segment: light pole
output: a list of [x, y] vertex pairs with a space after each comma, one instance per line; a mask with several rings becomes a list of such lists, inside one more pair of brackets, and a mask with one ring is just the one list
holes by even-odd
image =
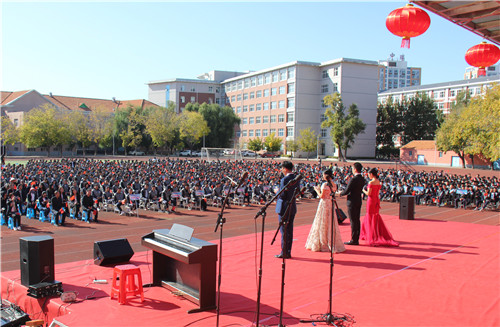
[[113, 157], [115, 154], [115, 129], [116, 129], [114, 117], [115, 116], [115, 112], [116, 108], [113, 108], [113, 130], [112, 134], [113, 144]]

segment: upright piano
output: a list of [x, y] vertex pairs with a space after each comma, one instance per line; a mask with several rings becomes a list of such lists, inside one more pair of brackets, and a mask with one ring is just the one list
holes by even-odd
[[153, 286], [162, 286], [168, 289], [198, 305], [196, 309], [188, 310], [189, 313], [216, 309], [216, 278], [217, 244], [191, 237], [193, 231], [190, 227], [174, 224], [171, 229], [158, 229], [142, 237], [142, 245], [153, 251]]

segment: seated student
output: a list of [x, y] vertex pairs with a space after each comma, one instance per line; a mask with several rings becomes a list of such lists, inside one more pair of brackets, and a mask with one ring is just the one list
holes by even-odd
[[74, 212], [74, 217], [77, 218], [79, 217], [80, 211], [81, 202], [81, 198], [79, 190], [73, 187], [70, 191], [69, 200], [68, 205], [69, 203], [70, 212]]
[[207, 209], [207, 202], [205, 197], [201, 195], [197, 194], [203, 192], [201, 189], [201, 186], [198, 184], [196, 184], [194, 189], [191, 194], [191, 198], [193, 202], [200, 206], [200, 208], [202, 211], [206, 211]]
[[120, 187], [118, 187], [116, 192], [113, 198], [114, 202], [114, 203], [119, 211], [120, 215], [123, 215], [124, 213], [122, 207], [126, 202], [126, 197], [124, 193], [122, 192], [122, 188]]
[[43, 212], [46, 218], [48, 218], [50, 211], [50, 205], [48, 196], [46, 191], [43, 191], [41, 196], [38, 200], [38, 203], [40, 212]]
[[6, 221], [9, 217], [13, 218], [13, 230], [21, 231], [21, 215], [19, 211], [19, 207], [20, 201], [18, 197], [13, 193], [8, 194], [8, 200], [6, 204], [6, 215], [5, 217]]
[[64, 226], [66, 216], [66, 212], [61, 194], [59, 191], [55, 191], [54, 197], [51, 200], [52, 209], [52, 213], [55, 217], [55, 219], [56, 225], [60, 226]]
[[89, 222], [90, 220], [91, 214], [93, 214], [93, 219], [97, 224], [98, 220], [98, 211], [96, 203], [98, 203], [93, 199], [92, 194], [92, 189], [88, 188], [85, 193], [85, 194], [82, 199], [82, 211], [86, 212], [87, 213], [87, 217], [89, 217]]
[[98, 207], [100, 203], [101, 205], [103, 201], [103, 193], [100, 188], [99, 184], [95, 183], [97, 184], [94, 184], [94, 188], [93, 188], [91, 193], [92, 197], [97, 204], [97, 208]]

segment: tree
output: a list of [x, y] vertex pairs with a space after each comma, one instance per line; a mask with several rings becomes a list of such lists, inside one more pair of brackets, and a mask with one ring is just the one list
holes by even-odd
[[257, 138], [249, 139], [247, 146], [248, 149], [256, 152], [262, 150], [264, 147], [264, 143], [261, 138], [255, 137]]
[[148, 147], [150, 143], [148, 139], [149, 135], [146, 134], [145, 130], [146, 128], [145, 123], [148, 113], [153, 109], [147, 108], [143, 108], [136, 106], [130, 106], [123, 110], [119, 110], [115, 116], [115, 120], [123, 146], [127, 154], [127, 146], [136, 149], [140, 146]]
[[232, 108], [227, 106], [221, 107], [217, 104], [209, 104], [205, 103], [201, 104], [195, 103], [188, 103], [185, 108], [185, 111], [192, 111], [199, 112], [206, 121], [210, 131], [205, 138], [206, 147], [229, 147], [234, 136], [235, 125], [240, 124], [240, 119], [234, 112]]
[[411, 141], [416, 140], [433, 140], [435, 136], [436, 131], [439, 127], [439, 114], [434, 101], [425, 94], [416, 93], [418, 94], [409, 100], [404, 101], [402, 105], [403, 107], [403, 111], [401, 121], [401, 133], [402, 143], [406, 144]]
[[468, 143], [464, 151], [470, 155], [479, 155], [492, 162], [500, 159], [500, 85], [497, 85], [487, 91], [485, 96], [473, 98], [462, 113], [463, 123], [463, 133], [468, 139]]
[[394, 140], [393, 137], [400, 134], [400, 125], [402, 108], [400, 104], [392, 101], [392, 98], [389, 98], [386, 104], [378, 104], [377, 111], [376, 140], [376, 148], [377, 156], [386, 157], [395, 154], [393, 155], [399, 154], [399, 150], [395, 148]]
[[69, 144], [69, 131], [68, 127], [63, 119], [61, 119], [62, 113], [57, 111], [55, 107], [49, 104], [45, 104], [41, 106], [33, 109], [26, 114], [23, 125], [20, 128], [20, 140], [26, 147], [30, 148], [47, 147], [47, 155], [50, 156], [50, 147], [56, 145]]
[[179, 130], [181, 139], [187, 144], [190, 149], [192, 149], [194, 145], [198, 143], [203, 136], [209, 134], [210, 130], [206, 122], [201, 114], [197, 112], [191, 111], [184, 111], [179, 117]]
[[112, 113], [108, 111], [101, 107], [98, 107], [90, 112], [89, 119], [89, 125], [92, 131], [91, 137], [93, 142], [97, 145], [95, 149], [94, 155], [98, 154], [97, 153], [97, 147], [102, 148], [101, 143], [103, 141], [107, 144], [109, 143], [108, 139], [111, 137], [112, 140], [112, 126], [110, 123], [112, 119]]
[[299, 134], [298, 143], [301, 150], [307, 152], [307, 159], [309, 159], [309, 156], [311, 152], [317, 151], [318, 143], [318, 137], [316, 133], [309, 126], [308, 128], [300, 130]]
[[280, 150], [281, 149], [282, 141], [281, 139], [275, 136], [275, 133], [271, 133], [270, 135], [265, 138], [264, 145], [267, 151], [271, 152], [275, 152]]
[[293, 159], [294, 153], [298, 151], [300, 147], [298, 143], [299, 142], [297, 142], [293, 140], [287, 140], [285, 144], [287, 151], [289, 151], [291, 152], [291, 156]]
[[464, 120], [462, 114], [470, 101], [470, 97], [468, 92], [460, 91], [457, 95], [456, 99], [451, 106], [450, 113], [436, 132], [436, 146], [439, 151], [454, 151], [458, 155], [462, 162], [462, 165], [465, 169], [465, 150], [469, 142], [468, 137], [464, 133]]
[[69, 126], [73, 140], [81, 145], [83, 149], [85, 154], [88, 147], [93, 144], [93, 135], [94, 131], [90, 128], [90, 122], [88, 116], [79, 111], [73, 111], [69, 114], [68, 119]]
[[366, 125], [359, 117], [359, 111], [356, 104], [353, 103], [349, 106], [347, 115], [344, 122], [344, 136], [342, 144], [342, 148], [344, 149], [344, 157], [347, 158], [347, 149], [349, 149], [354, 141], [357, 135], [365, 131]]
[[10, 119], [8, 116], [2, 116], [4, 115], [0, 116], [1, 127], [1, 136], [3, 144], [10, 144], [12, 145], [19, 141], [19, 132], [16, 128], [14, 124]]
[[156, 108], [152, 110], [146, 120], [146, 132], [150, 135], [152, 139], [152, 143], [155, 148], [163, 148], [167, 145], [172, 143], [175, 137], [175, 133], [177, 126], [178, 117], [175, 111], [175, 107], [170, 106], [169, 108], [161, 107]]
[[323, 128], [330, 128], [330, 134], [332, 138], [332, 141], [338, 149], [339, 161], [345, 161], [347, 150], [351, 145], [358, 134], [364, 131], [366, 125], [359, 118], [359, 111], [356, 104], [351, 104], [346, 115], [342, 99], [339, 93], [335, 92], [334, 94], [325, 96], [324, 99], [324, 103], [328, 106], [325, 112], [325, 119], [320, 126]]

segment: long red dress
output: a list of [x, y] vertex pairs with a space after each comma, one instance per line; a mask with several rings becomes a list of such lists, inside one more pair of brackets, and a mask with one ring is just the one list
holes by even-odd
[[373, 189], [367, 201], [367, 211], [362, 223], [360, 237], [361, 240], [365, 240], [370, 246], [399, 246], [399, 243], [394, 240], [391, 234], [385, 225], [379, 213], [380, 207], [379, 190], [380, 192], [381, 185], [373, 185], [369, 184], [367, 187]]

